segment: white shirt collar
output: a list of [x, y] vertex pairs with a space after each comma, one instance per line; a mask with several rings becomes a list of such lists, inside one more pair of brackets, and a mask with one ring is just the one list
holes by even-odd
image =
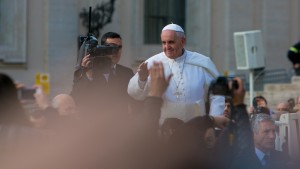
[[255, 147], [255, 151], [256, 155], [261, 162], [262, 162], [265, 155], [270, 155], [270, 153], [265, 153], [260, 150], [259, 149]]

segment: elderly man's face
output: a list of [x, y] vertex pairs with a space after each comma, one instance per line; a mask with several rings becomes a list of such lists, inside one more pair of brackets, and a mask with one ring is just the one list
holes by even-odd
[[169, 30], [163, 30], [161, 34], [161, 38], [163, 50], [165, 54], [168, 58], [175, 59], [180, 56], [182, 55], [183, 49], [186, 41], [184, 37], [179, 37], [175, 31]]
[[289, 110], [289, 105], [286, 103], [279, 103], [276, 107], [277, 112], [280, 113], [288, 112]]
[[275, 145], [275, 140], [276, 136], [275, 129], [275, 124], [274, 124], [270, 121], [263, 121], [259, 123], [259, 130], [256, 134], [256, 132], [253, 133], [255, 146], [259, 149], [265, 153], [269, 151], [274, 149]]

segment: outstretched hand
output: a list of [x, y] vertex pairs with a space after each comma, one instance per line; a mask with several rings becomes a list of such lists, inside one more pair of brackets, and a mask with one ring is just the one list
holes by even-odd
[[147, 66], [147, 62], [144, 62], [140, 64], [138, 70], [137, 71], [139, 75], [139, 80], [144, 81], [146, 81], [149, 75], [149, 72]]
[[167, 88], [169, 84], [170, 80], [172, 76], [173, 75], [169, 75], [166, 79], [165, 77], [163, 64], [160, 62], [154, 62], [151, 68], [150, 69], [150, 76], [151, 80], [150, 81], [150, 87], [149, 96], [161, 97], [163, 95]]

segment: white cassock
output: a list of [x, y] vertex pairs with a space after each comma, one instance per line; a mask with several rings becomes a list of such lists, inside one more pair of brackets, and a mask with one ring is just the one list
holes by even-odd
[[[207, 92], [210, 84], [219, 74], [214, 64], [209, 57], [207, 57], [198, 53], [185, 50], [183, 55], [175, 59], [168, 58], [163, 52], [153, 56], [147, 60], [149, 69], [153, 63], [153, 61], [159, 61], [163, 63], [166, 77], [172, 73], [173, 76], [167, 89], [163, 97], [164, 102], [160, 121], [161, 124], [166, 118], [176, 118], [187, 121], [197, 116], [205, 115], [205, 103], [207, 96]], [[147, 96], [149, 89], [148, 83], [151, 80], [149, 76], [146, 83], [139, 81], [139, 76], [137, 72], [131, 79], [128, 86], [128, 94], [138, 100], [143, 100]], [[225, 98], [222, 96], [215, 96], [212, 95], [209, 97], [210, 101], [210, 115], [216, 116], [217, 115], [222, 115], [224, 110]]]

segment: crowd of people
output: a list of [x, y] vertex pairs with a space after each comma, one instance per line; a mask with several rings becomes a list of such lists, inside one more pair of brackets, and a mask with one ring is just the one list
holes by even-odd
[[260, 169], [295, 169], [299, 167], [299, 162], [288, 155], [288, 152], [275, 150], [275, 143], [277, 132], [275, 121], [279, 119], [281, 114], [298, 112], [298, 108], [293, 106], [293, 100], [279, 103], [276, 110], [272, 110], [268, 107], [267, 100], [262, 96], [258, 96], [253, 99], [253, 106], [248, 111], [244, 101], [245, 93], [244, 82], [236, 76], [233, 80], [220, 85], [218, 81], [219, 74], [215, 65], [208, 57], [195, 52], [189, 51], [185, 48], [186, 38], [183, 30], [179, 25], [169, 24], [162, 29], [161, 36], [163, 52], [153, 56], [139, 65], [136, 75], [131, 69], [118, 64], [121, 56], [122, 44], [122, 38], [118, 33], [110, 32], [103, 35], [101, 39], [101, 45], [118, 48], [117, 52], [105, 58], [107, 65], [99, 68], [99, 58], [90, 54], [79, 53], [84, 55], [74, 73], [74, 85], [70, 94], [59, 94], [49, 101], [46, 95], [40, 90], [34, 94], [37, 109], [29, 112], [22, 105], [23, 101], [18, 98], [18, 87], [10, 77], [4, 74], [0, 74], [0, 146], [0, 168], [6, 169], [23, 168], [75, 169], [84, 168], [92, 169], [97, 168], [113, 168], [190, 169], [239, 169], [243, 168]]

